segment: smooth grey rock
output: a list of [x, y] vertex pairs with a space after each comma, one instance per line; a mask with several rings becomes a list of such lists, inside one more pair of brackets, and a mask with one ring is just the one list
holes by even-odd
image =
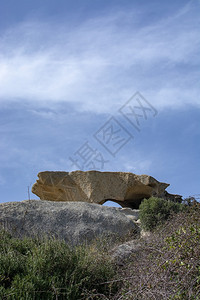
[[139, 209], [123, 208], [122, 209], [121, 207], [120, 212], [124, 214], [128, 217], [134, 221], [137, 221], [139, 218]]
[[52, 235], [65, 240], [68, 243], [74, 245], [79, 244], [85, 241], [90, 241], [93, 239], [102, 235], [115, 234], [123, 236], [133, 231], [138, 231], [138, 226], [124, 214], [120, 212], [118, 208], [102, 206], [98, 204], [82, 202], [59, 202], [36, 200], [27, 200], [20, 202], [9, 202], [0, 204], [0, 223], [17, 237], [30, 236], [35, 236]]

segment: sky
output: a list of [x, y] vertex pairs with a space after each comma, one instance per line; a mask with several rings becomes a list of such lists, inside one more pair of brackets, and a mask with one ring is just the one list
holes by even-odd
[[0, 0], [0, 185], [1, 195], [0, 202], [18, 201], [39, 198], [30, 191], [39, 171], [59, 171], [88, 170], [132, 172], [136, 174], [149, 174], [159, 181], [169, 183], [168, 192], [185, 196], [200, 195], [200, 41], [200, 0], [174, 0], [165, 1], [151, 0], [107, 0], [33, 0]]

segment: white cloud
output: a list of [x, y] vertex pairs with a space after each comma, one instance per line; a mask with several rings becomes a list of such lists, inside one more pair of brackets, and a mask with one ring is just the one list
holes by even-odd
[[110, 15], [102, 18], [92, 20], [73, 28], [69, 28], [68, 24], [62, 24], [28, 23], [22, 23], [17, 28], [12, 28], [3, 34], [0, 59], [0, 102], [20, 100], [21, 101], [29, 101], [35, 105], [46, 105], [51, 106], [62, 101], [73, 104], [79, 110], [90, 110], [98, 113], [107, 112], [113, 112], [117, 105], [121, 106], [138, 88], [150, 101], [160, 109], [167, 107], [179, 107], [186, 104], [200, 105], [198, 98], [199, 92], [199, 71], [194, 71], [195, 65], [199, 64], [199, 58], [200, 42], [199, 29], [196, 25], [196, 15], [194, 9], [190, 6], [185, 6], [173, 16], [156, 24], [149, 26], [138, 27], [137, 22], [140, 16], [136, 13], [126, 12], [127, 21], [124, 27], [120, 24], [126, 13], [119, 13], [114, 16]]
[[124, 172], [130, 172], [140, 174], [148, 174], [150, 171], [152, 167], [152, 161], [150, 160], [145, 159], [142, 159], [138, 160], [134, 160], [127, 162], [127, 161], [122, 164], [122, 169], [126, 171]]

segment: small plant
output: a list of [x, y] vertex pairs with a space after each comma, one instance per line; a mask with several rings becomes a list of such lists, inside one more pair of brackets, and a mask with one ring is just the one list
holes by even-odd
[[155, 227], [160, 224], [164, 222], [163, 221], [167, 220], [171, 213], [174, 212], [176, 213], [182, 210], [184, 206], [182, 204], [159, 198], [153, 197], [152, 197], [148, 199], [144, 199], [140, 205], [139, 210], [140, 208], [140, 219], [142, 226], [145, 230], [151, 230], [155, 228]]

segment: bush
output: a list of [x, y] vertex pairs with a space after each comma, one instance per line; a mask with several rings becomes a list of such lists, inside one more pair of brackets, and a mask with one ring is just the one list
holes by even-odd
[[105, 284], [105, 282], [112, 280], [115, 274], [115, 270], [105, 253], [101, 254], [99, 250], [86, 246], [78, 246], [73, 249], [67, 246], [65, 242], [54, 239], [43, 239], [43, 240], [27, 238], [21, 239], [14, 238], [3, 230], [0, 233], [0, 299], [14, 299], [12, 300], [25, 299], [29, 300], [36, 299], [70, 299], [68, 300], [86, 299], [86, 295], [96, 294], [96, 300], [99, 294], [110, 296], [116, 287], [116, 283], [110, 284]]
[[172, 212], [176, 212], [176, 213], [182, 210], [184, 206], [182, 204], [173, 202], [168, 200], [160, 199], [162, 198], [151, 197], [151, 198], [143, 200], [139, 207], [140, 211], [140, 214], [139, 214], [142, 227], [146, 230], [151, 230], [153, 229], [164, 221], [168, 219], [168, 218]]
[[200, 203], [194, 205], [189, 207], [183, 211], [173, 215], [166, 221], [164, 225], [158, 226], [151, 234], [147, 240], [143, 239], [140, 240], [141, 247], [139, 252], [135, 252], [129, 260], [129, 265], [125, 265], [121, 275], [124, 280], [122, 287], [114, 299], [121, 299], [125, 300], [134, 299], [140, 300], [147, 299], [195, 300], [200, 300]]

